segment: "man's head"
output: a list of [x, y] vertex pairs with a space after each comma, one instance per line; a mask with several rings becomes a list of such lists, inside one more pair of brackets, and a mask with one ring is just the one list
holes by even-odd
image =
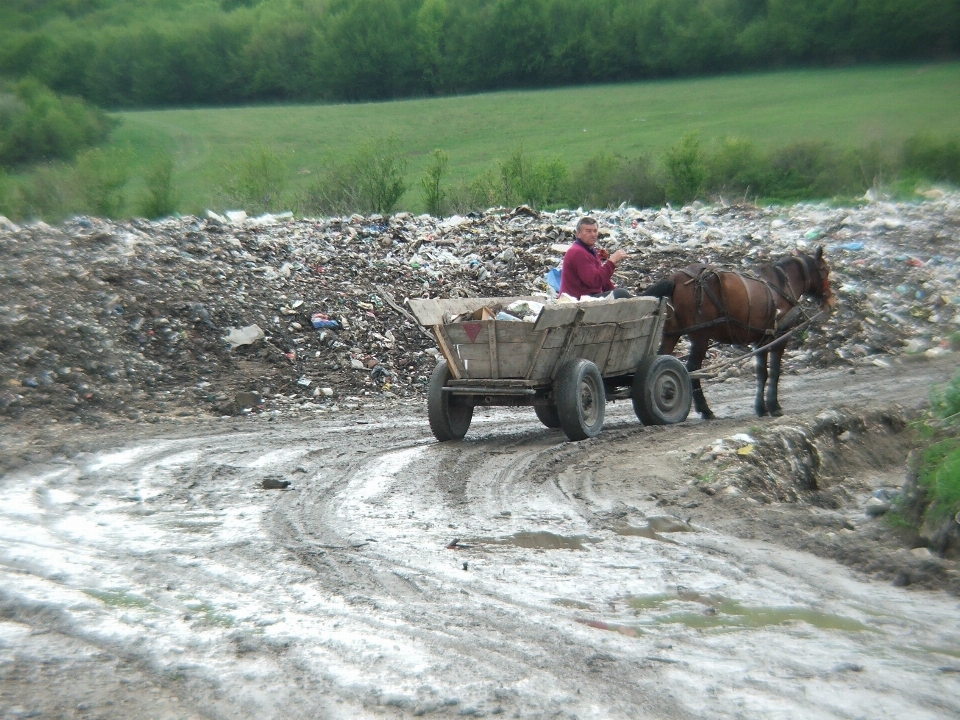
[[598, 224], [596, 220], [587, 216], [581, 218], [578, 222], [576, 228], [576, 237], [589, 247], [594, 246], [598, 239]]

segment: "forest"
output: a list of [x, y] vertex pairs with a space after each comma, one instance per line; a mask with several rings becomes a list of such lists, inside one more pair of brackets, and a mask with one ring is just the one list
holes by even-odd
[[960, 0], [417, 0], [10, 0], [0, 0], [0, 76], [12, 81], [30, 77], [61, 94], [76, 96], [108, 109], [224, 105], [277, 102], [354, 101], [446, 95], [511, 88], [531, 88], [726, 73], [735, 71], [956, 57], [960, 46]]

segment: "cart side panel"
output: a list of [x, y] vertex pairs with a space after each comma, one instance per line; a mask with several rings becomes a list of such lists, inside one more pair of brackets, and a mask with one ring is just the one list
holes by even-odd
[[618, 326], [612, 322], [596, 325], [584, 325], [576, 329], [576, 335], [569, 353], [569, 358], [579, 358], [591, 361], [602, 371], [606, 363], [611, 347], [612, 342], [617, 334]]
[[621, 325], [621, 333], [618, 339], [612, 344], [606, 365], [602, 369], [602, 373], [605, 377], [633, 373], [641, 360], [648, 356], [652, 345], [654, 353], [659, 344], [659, 337], [654, 338], [660, 325], [659, 318], [655, 316], [649, 316], [637, 321]]
[[[443, 326], [450, 341], [450, 352], [455, 355], [463, 369], [463, 377], [469, 379], [521, 379], [526, 377], [540, 344], [542, 333], [534, 331], [533, 323], [484, 321], [450, 324]], [[551, 341], [548, 334], [547, 342]]]

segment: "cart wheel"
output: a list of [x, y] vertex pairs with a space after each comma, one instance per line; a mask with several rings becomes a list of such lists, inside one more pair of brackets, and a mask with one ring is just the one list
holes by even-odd
[[577, 441], [597, 436], [602, 429], [605, 412], [605, 392], [602, 377], [596, 365], [588, 360], [579, 359], [569, 361], [560, 368], [554, 383], [554, 394], [560, 425], [570, 440]]
[[662, 425], [679, 423], [686, 419], [691, 406], [692, 396], [691, 382], [687, 370], [678, 359], [670, 355], [658, 355], [644, 359], [638, 366], [632, 385], [632, 403], [636, 416], [644, 425]]
[[443, 388], [452, 377], [446, 361], [441, 360], [431, 375], [428, 394], [428, 418], [432, 432], [439, 441], [459, 440], [465, 436], [472, 420], [473, 406], [468, 398], [444, 392]]
[[534, 409], [537, 417], [543, 425], [549, 428], [561, 428], [561, 423], [556, 406], [557, 405], [552, 404], [548, 405], [534, 405]]

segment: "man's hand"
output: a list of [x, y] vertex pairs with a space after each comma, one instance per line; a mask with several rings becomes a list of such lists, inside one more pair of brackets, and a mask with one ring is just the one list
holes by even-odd
[[596, 252], [598, 259], [602, 262], [607, 261], [609, 257], [609, 253], [606, 249], [602, 248], [596, 248]]
[[622, 260], [626, 258], [628, 254], [622, 249], [615, 252], [609, 257], [608, 261], [614, 264], [614, 265], [618, 265]]

